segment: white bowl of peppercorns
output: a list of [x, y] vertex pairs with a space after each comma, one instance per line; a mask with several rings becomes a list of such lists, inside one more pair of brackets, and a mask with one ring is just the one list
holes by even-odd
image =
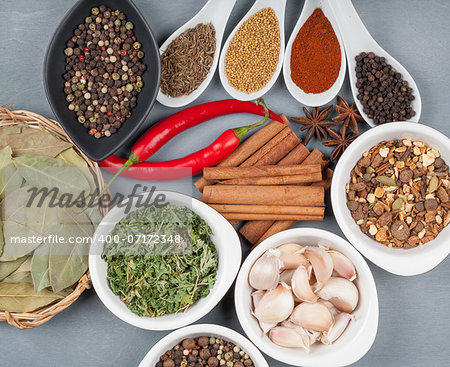
[[397, 122], [384, 124], [369, 130], [356, 139], [343, 154], [336, 167], [331, 186], [331, 198], [334, 214], [341, 229], [350, 242], [368, 259], [387, 271], [398, 275], [409, 276], [425, 273], [440, 264], [450, 253], [450, 199], [450, 186], [448, 168], [450, 160], [450, 139], [440, 132], [428, 126], [410, 122]]
[[209, 324], [198, 324], [179, 329], [169, 334], [153, 346], [138, 367], [177, 367], [181, 366], [210, 367], [217, 367], [221, 366], [230, 367], [268, 367], [268, 364], [259, 350], [245, 337], [233, 330], [219, 325]]

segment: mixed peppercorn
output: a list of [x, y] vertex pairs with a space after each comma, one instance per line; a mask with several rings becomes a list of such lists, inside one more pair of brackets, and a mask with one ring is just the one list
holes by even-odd
[[351, 173], [350, 183], [346, 185], [347, 205], [353, 218], [365, 234], [389, 247], [412, 248], [426, 243], [434, 239], [450, 222], [450, 192], [449, 169], [437, 150], [427, 146], [422, 142], [405, 139], [382, 142], [364, 153]]
[[131, 111], [137, 105], [137, 96], [143, 86], [142, 76], [147, 66], [141, 61], [145, 54], [141, 49], [141, 43], [137, 41], [133, 31], [134, 24], [126, 19], [126, 15], [118, 10], [113, 11], [104, 5], [91, 9], [91, 14], [74, 30], [74, 34], [67, 43], [64, 51], [66, 58], [64, 92], [69, 103], [68, 108], [76, 113], [78, 122], [84, 126], [95, 138], [107, 137], [115, 133], [131, 115]]
[[182, 341], [181, 345], [177, 345], [160, 357], [160, 361], [156, 363], [155, 367], [204, 367], [202, 366], [215, 367], [221, 366], [230, 367], [253, 367], [254, 365], [250, 357], [239, 347], [228, 341], [213, 337], [201, 336], [197, 338], [188, 338]]

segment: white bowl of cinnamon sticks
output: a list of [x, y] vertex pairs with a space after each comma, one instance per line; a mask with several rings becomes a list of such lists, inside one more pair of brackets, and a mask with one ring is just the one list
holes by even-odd
[[[287, 364], [308, 367], [331, 367], [346, 366], [356, 362], [368, 352], [374, 341], [377, 333], [379, 312], [377, 291], [374, 279], [370, 269], [364, 259], [352, 245], [344, 239], [330, 232], [313, 228], [294, 228], [276, 234], [265, 240], [254, 249], [245, 260], [237, 277], [235, 288], [235, 306], [239, 322], [249, 338], [257, 347], [273, 358]], [[339, 338], [328, 345], [319, 341], [311, 342], [309, 351], [300, 345], [296, 348], [277, 345], [269, 337], [270, 332], [264, 333], [258, 320], [252, 313], [255, 301], [253, 297], [255, 290], [249, 283], [249, 275], [253, 266], [258, 259], [285, 244], [295, 244], [304, 248], [318, 247], [340, 253], [346, 257], [354, 266], [356, 277], [353, 281], [359, 292], [359, 299], [356, 307], [352, 313], [352, 320]], [[296, 304], [302, 304], [297, 299]], [[311, 305], [314, 303], [303, 302]], [[320, 300], [316, 302], [324, 302]]]
[[204, 168], [203, 176], [195, 185], [203, 195], [199, 198], [220, 213], [234, 225], [241, 221], [245, 221], [238, 231], [253, 245], [257, 245], [270, 235], [292, 227], [296, 221], [323, 221], [325, 211], [324, 194], [330, 185], [333, 171], [327, 167], [329, 162], [319, 150], [309, 151], [289, 126], [289, 122], [284, 115], [280, 115], [284, 122], [272, 121], [243, 142], [231, 155], [215, 167]]

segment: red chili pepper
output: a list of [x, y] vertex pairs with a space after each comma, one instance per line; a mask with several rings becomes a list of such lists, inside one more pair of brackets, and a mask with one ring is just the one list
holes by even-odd
[[[267, 109], [263, 101], [261, 107], [251, 102], [246, 102], [231, 100], [226, 100], [193, 107], [181, 111], [162, 121], [147, 131], [144, 135], [134, 146], [128, 160], [112, 155], [98, 164], [116, 175], [110, 181], [105, 189], [106, 190], [116, 177], [125, 172], [123, 176], [146, 180], [169, 180], [178, 179], [186, 176], [186, 172], [182, 170], [173, 170], [174, 167], [192, 167], [192, 175], [200, 173], [204, 167], [213, 166], [219, 163], [235, 150], [248, 131], [265, 123], [270, 118], [282, 121], [279, 117]], [[209, 146], [182, 158], [163, 162], [142, 162], [145, 153], [147, 158], [178, 133], [209, 119], [228, 113], [247, 112], [261, 114], [260, 107], [264, 109], [264, 119], [254, 124], [237, 128], [226, 130]], [[141, 144], [147, 144], [151, 145], [150, 149], [142, 149]], [[220, 110], [210, 108], [214, 105], [221, 106]], [[229, 102], [232, 106], [227, 108], [224, 102]], [[139, 156], [134, 153], [137, 149]], [[163, 125], [162, 129], [157, 126]], [[128, 167], [132, 168], [126, 171]]]
[[[146, 131], [142, 137], [138, 139], [132, 148], [129, 160], [134, 161], [131, 163], [138, 163], [143, 162], [158, 151], [160, 148], [175, 136], [184, 131], [203, 122], [224, 115], [245, 112], [265, 116], [265, 109], [263, 106], [253, 102], [230, 99], [202, 104], [185, 109], [172, 115], [156, 124]], [[269, 110], [269, 118], [282, 122], [281, 118], [273, 112]]]

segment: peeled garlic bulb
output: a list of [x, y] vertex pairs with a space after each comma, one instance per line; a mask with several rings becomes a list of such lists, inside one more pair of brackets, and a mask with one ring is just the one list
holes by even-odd
[[[254, 309], [259, 303], [259, 302], [262, 298], [266, 292], [267, 291], [261, 290], [259, 290], [251, 294], [252, 297]], [[277, 325], [277, 323], [266, 323], [258, 320], [260, 327], [262, 330], [264, 336], [271, 329]]]
[[271, 329], [269, 334], [269, 338], [270, 338], [272, 342], [280, 346], [290, 348], [306, 348], [309, 352], [309, 338], [307, 335], [303, 335], [295, 328], [288, 327], [282, 326], [278, 326]]
[[322, 343], [327, 345], [331, 344], [340, 337], [347, 327], [349, 322], [353, 319], [353, 316], [345, 312], [341, 312], [335, 316], [335, 322], [330, 328], [327, 332], [324, 332], [321, 338]]
[[334, 317], [328, 307], [321, 303], [305, 303], [300, 304], [296, 306], [289, 320], [293, 323], [304, 328], [319, 332], [328, 331], [331, 326], [334, 322]]
[[276, 249], [269, 249], [254, 263], [250, 271], [249, 276], [249, 283], [254, 289], [263, 290], [268, 290], [274, 288], [279, 282], [280, 273], [280, 269], [282, 265], [280, 258], [280, 251]]
[[299, 268], [297, 267], [301, 265], [305, 265], [309, 262], [303, 254], [304, 248], [297, 244], [284, 244], [277, 248], [280, 252], [280, 258], [283, 264], [282, 269], [294, 269]]
[[290, 270], [285, 270], [281, 272], [279, 282], [283, 282], [290, 286], [291, 286], [291, 282], [293, 274], [295, 273], [295, 269], [288, 269]]
[[323, 286], [331, 276], [333, 271], [333, 262], [331, 257], [325, 249], [318, 247], [307, 247], [305, 250], [305, 256], [311, 263], [314, 271], [314, 275], [317, 281], [316, 289], [321, 289]]
[[344, 278], [338, 277], [331, 277], [326, 283], [322, 289], [317, 292], [319, 297], [332, 303], [335, 307], [341, 311], [349, 313], [353, 311], [356, 307], [358, 303], [359, 297], [359, 293], [357, 288], [354, 283]]
[[304, 265], [300, 265], [297, 269], [293, 274], [291, 282], [292, 290], [295, 296], [301, 300], [307, 302], [313, 303], [318, 299], [317, 295], [312, 291], [311, 286], [309, 280], [309, 276], [308, 271]]
[[294, 298], [290, 287], [283, 283], [275, 288], [266, 292], [262, 298], [261, 298], [256, 306], [253, 315], [260, 321], [266, 323], [277, 323], [286, 320], [292, 312], [294, 305]]
[[328, 252], [332, 259], [334, 271], [340, 276], [352, 281], [356, 278], [356, 270], [353, 264], [346, 256], [339, 252], [335, 251], [328, 251]]

